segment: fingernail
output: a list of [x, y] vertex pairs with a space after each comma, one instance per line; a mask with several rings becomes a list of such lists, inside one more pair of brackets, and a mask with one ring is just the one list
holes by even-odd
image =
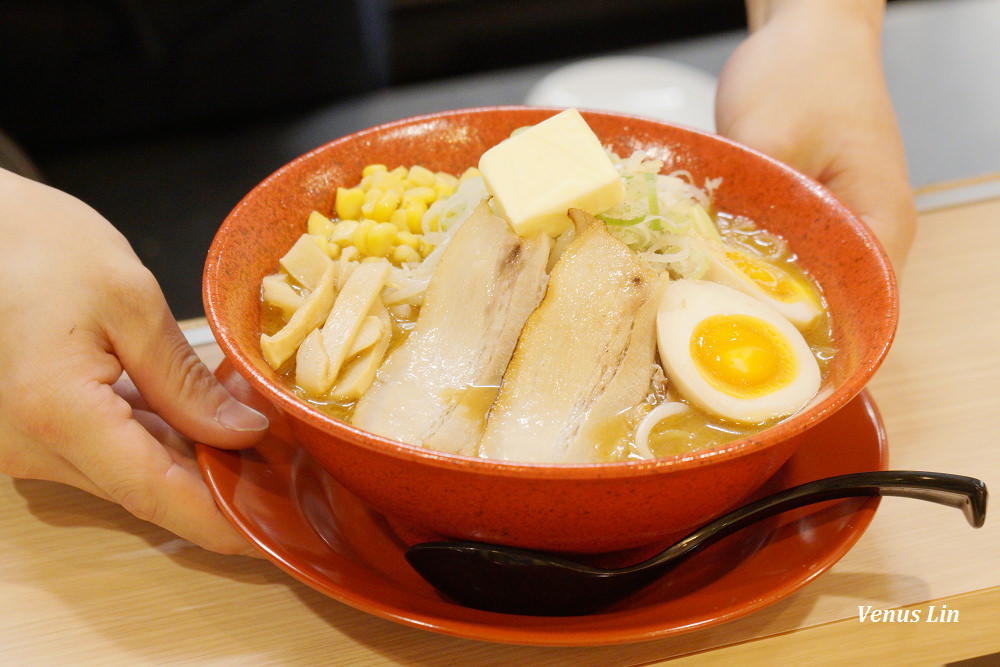
[[242, 432], [267, 430], [269, 424], [267, 419], [264, 415], [232, 398], [228, 398], [219, 408], [216, 415], [217, 422], [229, 430]]

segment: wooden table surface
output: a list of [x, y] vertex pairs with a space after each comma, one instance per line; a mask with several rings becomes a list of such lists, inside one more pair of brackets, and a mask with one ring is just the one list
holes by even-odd
[[[220, 556], [200, 550], [154, 526], [136, 520], [116, 506], [62, 485], [0, 478], [0, 665], [455, 665], [505, 665], [764, 664], [821, 664], [937, 665], [1000, 652], [1000, 524], [994, 519], [973, 531], [954, 509], [896, 498], [884, 499], [871, 526], [852, 550], [830, 570], [792, 596], [740, 620], [678, 637], [620, 646], [564, 648], [511, 646], [454, 638], [376, 618], [317, 593], [264, 560]], [[901, 278], [902, 313], [897, 341], [869, 387], [884, 419], [890, 445], [890, 467], [970, 474], [1000, 489], [1000, 202], [1000, 197], [964, 199], [969, 183], [926, 191], [916, 245]], [[859, 621], [858, 607], [870, 605], [877, 609], [929, 608], [957, 610], [956, 623], [876, 623]], [[206, 362], [215, 366], [222, 357], [199, 320], [184, 324]], [[999, 174], [971, 184], [980, 190]]]

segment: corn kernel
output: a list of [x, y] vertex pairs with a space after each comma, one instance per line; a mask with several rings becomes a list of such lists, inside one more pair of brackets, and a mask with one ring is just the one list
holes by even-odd
[[409, 230], [407, 219], [407, 213], [405, 209], [401, 208], [394, 210], [388, 222], [392, 224], [397, 228], [398, 231], [404, 232], [408, 232]]
[[397, 264], [400, 264], [408, 262], [415, 262], [420, 260], [420, 255], [416, 250], [408, 245], [400, 245], [393, 248], [390, 257], [391, 261]]
[[385, 164], [373, 163], [375, 164], [370, 164], [364, 167], [362, 171], [362, 176], [365, 177], [380, 172], [387, 172], [388, 170]]
[[361, 215], [361, 205], [363, 204], [365, 195], [364, 191], [359, 188], [337, 188], [335, 208], [337, 216], [341, 219], [359, 219]]
[[374, 221], [365, 219], [358, 222], [351, 235], [351, 244], [357, 248], [362, 255], [369, 255], [366, 240], [369, 234], [377, 223]]
[[372, 186], [365, 193], [364, 202], [361, 207], [361, 214], [358, 218], [366, 217], [370, 218], [371, 212], [378, 201], [383, 196], [384, 191], [379, 188]]
[[436, 183], [442, 183], [447, 184], [453, 187], [456, 187], [458, 183], [458, 178], [455, 176], [446, 172], [435, 172], [435, 179]]
[[334, 229], [330, 236], [330, 241], [342, 247], [352, 244], [352, 236], [355, 229], [359, 224], [357, 220], [349, 219], [339, 221], [334, 225]]
[[418, 245], [418, 251], [421, 257], [425, 258], [434, 250], [434, 246], [432, 244], [428, 243], [422, 239], [420, 239]]
[[326, 216], [315, 210], [311, 212], [307, 222], [307, 233], [315, 235], [329, 236], [333, 230], [333, 224]]
[[403, 201], [421, 201], [425, 204], [429, 205], [435, 201], [437, 197], [437, 193], [432, 186], [420, 185], [404, 190]]
[[373, 226], [366, 236], [365, 242], [368, 256], [385, 257], [392, 249], [395, 243], [398, 230], [395, 226], [387, 222], [383, 222]]
[[397, 236], [397, 241], [400, 245], [404, 245], [416, 250], [418, 249], [420, 240], [414, 233], [408, 232], [400, 232]]
[[459, 183], [462, 183], [472, 178], [479, 177], [481, 175], [477, 167], [468, 167], [459, 178]]
[[398, 193], [390, 190], [386, 192], [374, 202], [370, 204], [366, 202], [362, 207], [362, 212], [369, 218], [378, 222], [388, 222], [392, 212], [398, 208], [400, 201], [400, 197]]
[[403, 166], [399, 166], [388, 172], [396, 177], [396, 178], [401, 180], [407, 178], [408, 174], [408, 169]]
[[436, 195], [436, 199], [443, 199], [452, 195], [456, 188], [456, 184], [454, 183], [444, 181], [440, 181], [435, 184], [434, 188]]
[[435, 182], [435, 177], [434, 173], [422, 166], [417, 165], [410, 168], [407, 178], [417, 186], [431, 187]]
[[395, 191], [401, 194], [406, 188], [404, 179], [394, 172], [377, 172], [371, 176], [370, 185], [371, 189], [378, 189], [384, 192]]
[[422, 229], [421, 225], [423, 216], [428, 207], [425, 203], [419, 200], [412, 200], [402, 204], [400, 210], [404, 211], [405, 217], [406, 229], [411, 232], [416, 233], [421, 233]]
[[[314, 239], [317, 244], [327, 256], [333, 258], [331, 247], [328, 241], [328, 236], [324, 234], [318, 234], [310, 233], [309, 236]], [[335, 245], [335, 247], [339, 247]]]

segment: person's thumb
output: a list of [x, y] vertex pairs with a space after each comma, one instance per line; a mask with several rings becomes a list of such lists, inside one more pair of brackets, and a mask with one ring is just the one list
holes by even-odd
[[108, 332], [114, 350], [126, 372], [150, 408], [175, 429], [196, 441], [216, 446], [237, 448], [252, 445], [263, 437], [268, 427], [268, 420], [264, 415], [234, 398], [203, 363], [188, 343], [170, 312], [157, 286], [154, 295], [146, 302], [149, 307], [118, 320], [116, 330]]

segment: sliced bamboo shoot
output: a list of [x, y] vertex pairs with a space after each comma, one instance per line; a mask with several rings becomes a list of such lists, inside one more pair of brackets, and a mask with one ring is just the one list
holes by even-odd
[[380, 300], [377, 300], [373, 307], [374, 315], [369, 315], [366, 319], [366, 324], [371, 321], [376, 321], [380, 336], [348, 362], [341, 371], [331, 392], [332, 397], [339, 400], [356, 400], [368, 389], [374, 380], [379, 366], [391, 340], [392, 323], [388, 312]]
[[301, 343], [296, 353], [295, 378], [296, 384], [311, 395], [320, 395], [329, 375], [330, 360], [323, 346], [322, 330], [316, 327]]
[[262, 334], [260, 343], [265, 359], [271, 367], [276, 370], [295, 353], [299, 346], [310, 332], [323, 324], [329, 314], [337, 296], [335, 287], [336, 265], [330, 261], [317, 287], [309, 295], [284, 326], [272, 336]]
[[331, 311], [322, 330], [323, 346], [329, 358], [329, 368], [320, 394], [325, 394], [331, 389], [349, 352], [363, 321], [377, 299], [390, 273], [390, 265], [386, 260], [376, 262], [362, 262], [355, 267], [338, 295]]
[[287, 322], [304, 301], [304, 297], [291, 286], [286, 273], [265, 276], [262, 281], [262, 298], [265, 303], [281, 310], [283, 320]]
[[[353, 342], [345, 357], [349, 359], [374, 345], [391, 332], [391, 321], [386, 310], [386, 319], [382, 319], [379, 315], [369, 315], [365, 317], [361, 324]], [[385, 311], [384, 306], [379, 299], [372, 309], [376, 311], [381, 307]]]
[[278, 262], [294, 279], [307, 288], [311, 290], [315, 289], [332, 261], [312, 237], [304, 233]]

